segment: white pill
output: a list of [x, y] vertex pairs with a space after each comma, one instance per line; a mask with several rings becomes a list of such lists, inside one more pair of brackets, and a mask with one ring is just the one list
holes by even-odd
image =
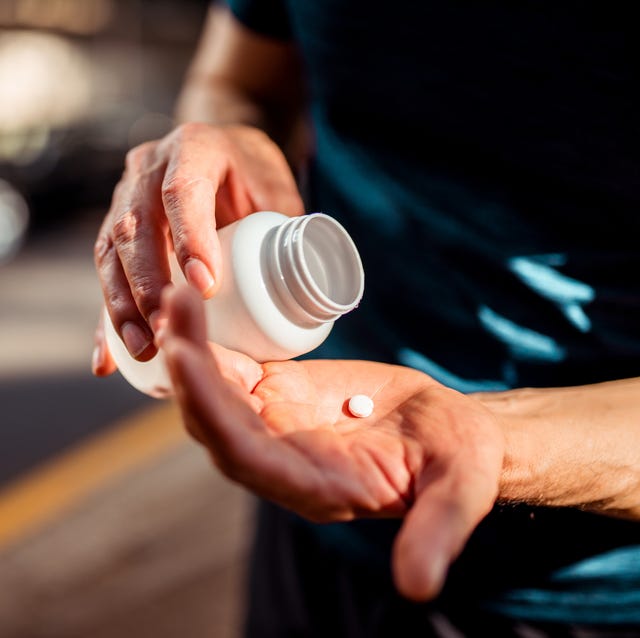
[[350, 397], [348, 404], [348, 408], [353, 416], [363, 418], [370, 416], [373, 412], [374, 406], [373, 400], [368, 396], [360, 394]]

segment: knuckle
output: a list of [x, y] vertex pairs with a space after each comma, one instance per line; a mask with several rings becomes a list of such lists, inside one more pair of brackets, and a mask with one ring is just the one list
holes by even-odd
[[140, 170], [149, 155], [155, 148], [157, 142], [146, 142], [133, 148], [128, 151], [125, 157], [125, 170], [127, 171], [136, 172]]
[[[118, 201], [124, 197], [127, 191], [128, 187], [127, 180], [128, 182], [128, 176], [125, 170], [120, 180], [116, 185], [114, 189], [112, 199], [114, 203]], [[112, 204], [113, 209], [114, 204]]]
[[110, 235], [106, 233], [101, 233], [96, 239], [93, 250], [94, 258], [94, 262], [98, 268], [104, 265], [113, 252], [114, 250], [114, 244]]
[[190, 249], [190, 243], [191, 236], [183, 223], [177, 222], [172, 230], [172, 239], [174, 252], [178, 261], [182, 266], [191, 256], [196, 256], [194, 251]]
[[161, 191], [162, 197], [164, 201], [175, 202], [178, 200], [188, 187], [188, 180], [178, 174], [166, 179], [162, 186]]
[[149, 274], [139, 274], [134, 277], [130, 283], [131, 292], [138, 305], [142, 307], [144, 313], [144, 306], [152, 304], [152, 301], [155, 297], [157, 289], [155, 279]]
[[136, 172], [139, 168], [141, 164], [143, 155], [143, 150], [139, 147], [135, 147], [127, 152], [125, 158], [125, 172]]
[[143, 216], [140, 210], [135, 208], [131, 208], [117, 218], [114, 222], [112, 232], [113, 236], [113, 240], [116, 245], [128, 244], [134, 242], [141, 230], [144, 221]]
[[161, 194], [165, 207], [172, 209], [174, 213], [178, 213], [178, 218], [182, 218], [181, 211], [188, 202], [200, 205], [210, 201], [212, 202], [215, 197], [215, 189], [213, 184], [210, 179], [202, 175], [196, 175], [184, 171], [179, 171], [174, 174], [166, 177], [161, 188]]
[[109, 289], [105, 294], [105, 302], [109, 310], [114, 326], [118, 326], [128, 317], [134, 316], [134, 308], [129, 296], [127, 295], [125, 291], [118, 287]]

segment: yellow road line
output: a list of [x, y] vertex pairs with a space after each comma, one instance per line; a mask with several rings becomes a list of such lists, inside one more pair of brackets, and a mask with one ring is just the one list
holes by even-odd
[[163, 403], [135, 414], [62, 454], [0, 490], [0, 550], [15, 541], [51, 521], [104, 485], [124, 475], [144, 463], [159, 457], [164, 453], [186, 441], [187, 436], [181, 426], [178, 411], [174, 404]]

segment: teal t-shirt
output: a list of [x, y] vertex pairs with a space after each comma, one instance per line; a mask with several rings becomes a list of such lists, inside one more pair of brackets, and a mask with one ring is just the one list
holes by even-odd
[[[573, 385], [640, 375], [640, 135], [637, 38], [631, 5], [590, 2], [454, 2], [359, 0], [230, 0], [231, 9], [246, 26], [270, 37], [295, 41], [301, 52], [308, 82], [310, 115], [314, 132], [314, 154], [309, 174], [308, 209], [333, 214], [345, 224], [362, 253], [366, 276], [365, 297], [358, 311], [340, 320], [322, 355], [383, 360], [416, 367], [462, 392], [529, 386]], [[478, 529], [451, 572], [446, 591], [515, 617], [554, 621], [640, 625], [640, 524], [572, 511], [522, 507], [496, 508]], [[385, 557], [392, 531], [386, 523], [325, 527], [326, 541]]]

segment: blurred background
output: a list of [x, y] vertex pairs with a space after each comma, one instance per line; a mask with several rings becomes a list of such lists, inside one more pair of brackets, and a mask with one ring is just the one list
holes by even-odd
[[92, 244], [130, 147], [165, 134], [172, 127], [171, 111], [209, 5], [206, 0], [0, 0], [0, 592], [0, 637], [5, 638], [145, 636], [237, 636], [242, 620], [241, 593], [251, 511], [245, 495], [213, 473], [204, 454], [183, 434], [175, 408], [170, 403], [153, 401], [132, 390], [118, 375], [97, 381], [89, 373], [93, 333], [101, 302], [92, 256]]

